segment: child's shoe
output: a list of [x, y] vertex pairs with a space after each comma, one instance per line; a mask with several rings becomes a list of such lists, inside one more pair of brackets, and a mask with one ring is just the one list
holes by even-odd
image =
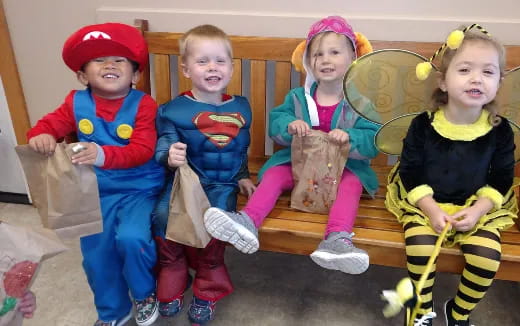
[[182, 309], [184, 301], [184, 294], [183, 292], [180, 296], [169, 302], [159, 302], [159, 312], [162, 317], [168, 318], [173, 317], [179, 313]]
[[192, 277], [190, 276], [189, 275], [188, 280], [184, 292], [176, 298], [169, 302], [159, 302], [159, 312], [162, 317], [173, 317], [181, 311], [183, 307], [184, 299], [184, 293], [191, 285], [192, 281]]
[[97, 320], [94, 325], [95, 326], [122, 326], [124, 325], [131, 319], [132, 315], [132, 309], [127, 315], [118, 320], [111, 321], [107, 321]]
[[369, 255], [363, 250], [355, 247], [352, 242], [353, 233], [343, 232], [331, 232], [326, 240], [322, 240], [317, 249], [310, 256], [315, 263], [327, 269], [335, 270], [339, 270], [345, 273], [352, 274], [360, 274], [367, 270], [369, 266]]
[[433, 321], [431, 320], [437, 316], [435, 312], [430, 312], [420, 317], [422, 318], [415, 318], [414, 322], [414, 326], [431, 326], [433, 325]]
[[258, 231], [250, 217], [244, 212], [227, 212], [218, 208], [212, 207], [204, 213], [204, 222], [207, 232], [214, 238], [230, 243], [240, 251], [244, 253], [253, 253], [257, 251], [259, 247], [258, 235]]
[[193, 297], [189, 308], [188, 315], [190, 322], [194, 325], [203, 325], [210, 321], [214, 318], [214, 314], [216, 302], [207, 300], [200, 299], [194, 296]]
[[154, 292], [151, 295], [143, 300], [134, 300], [136, 312], [135, 315], [135, 319], [138, 326], [148, 326], [154, 323], [159, 316], [158, 301]]
[[448, 299], [450, 300], [447, 300], [444, 307], [444, 311], [446, 324], [448, 326], [475, 326], [471, 324], [470, 323], [469, 319], [464, 321], [454, 319], [451, 313], [454, 305], [454, 300], [452, 299]]

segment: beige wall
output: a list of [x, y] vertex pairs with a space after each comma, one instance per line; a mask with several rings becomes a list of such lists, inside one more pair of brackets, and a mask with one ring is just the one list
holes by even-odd
[[266, 0], [259, 1], [229, 0], [214, 1], [206, 0], [179, 1], [161, 0], [3, 0], [32, 125], [43, 115], [59, 105], [69, 90], [80, 86], [73, 75], [61, 61], [61, 47], [67, 36], [81, 26], [97, 22], [116, 21], [132, 23], [134, 18], [149, 19], [151, 31], [172, 31], [181, 32], [199, 23], [210, 23], [218, 25], [231, 34], [303, 37], [312, 21], [325, 15], [338, 14], [348, 19], [356, 30], [364, 32], [370, 39], [387, 40], [441, 41], [448, 31], [462, 23], [479, 22], [507, 44], [520, 44], [520, 0], [469, 0], [460, 1], [446, 0], [428, 1], [406, 0], [380, 1], [372, 0], [359, 1], [337, 0]]

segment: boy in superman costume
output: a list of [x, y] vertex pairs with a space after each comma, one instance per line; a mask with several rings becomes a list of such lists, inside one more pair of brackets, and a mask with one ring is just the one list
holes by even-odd
[[213, 319], [216, 302], [234, 291], [224, 261], [225, 243], [213, 238], [204, 249], [191, 247], [164, 239], [168, 215], [174, 169], [188, 163], [198, 176], [211, 205], [232, 210], [236, 209], [236, 196], [239, 190], [249, 195], [256, 189], [249, 178], [247, 163], [247, 151], [250, 141], [249, 130], [252, 116], [248, 100], [241, 96], [231, 96], [223, 93], [229, 82], [233, 71], [231, 46], [227, 35], [215, 26], [203, 25], [194, 28], [186, 33], [180, 40], [180, 49], [183, 73], [192, 83], [192, 89], [182, 94], [159, 108], [157, 123], [159, 137], [156, 152], [156, 160], [169, 169], [165, 190], [161, 195], [154, 216], [154, 229], [159, 252], [158, 263], [159, 268], [157, 289], [160, 314], [166, 317], [174, 316], [182, 309], [184, 293], [192, 282], [188, 270], [189, 266], [196, 272], [193, 280], [193, 296], [188, 313], [189, 320], [195, 325], [205, 324]]

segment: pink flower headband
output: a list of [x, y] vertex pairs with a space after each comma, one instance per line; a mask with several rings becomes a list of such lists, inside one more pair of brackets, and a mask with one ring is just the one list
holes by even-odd
[[330, 31], [334, 32], [338, 34], [345, 35], [351, 42], [353, 46], [357, 58], [356, 43], [356, 35], [352, 28], [344, 18], [337, 16], [330, 16], [320, 20], [312, 25], [309, 31], [307, 38], [307, 44], [318, 34], [324, 32]]

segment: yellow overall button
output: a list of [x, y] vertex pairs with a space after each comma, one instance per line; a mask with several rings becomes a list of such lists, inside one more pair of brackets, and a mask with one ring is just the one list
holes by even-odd
[[93, 124], [90, 120], [86, 119], [81, 119], [78, 124], [79, 131], [83, 133], [84, 134], [90, 135], [91, 134], [94, 132], [94, 128]]
[[117, 134], [120, 138], [125, 139], [129, 139], [131, 136], [133, 132], [133, 128], [130, 125], [126, 124], [122, 124], [117, 127]]

